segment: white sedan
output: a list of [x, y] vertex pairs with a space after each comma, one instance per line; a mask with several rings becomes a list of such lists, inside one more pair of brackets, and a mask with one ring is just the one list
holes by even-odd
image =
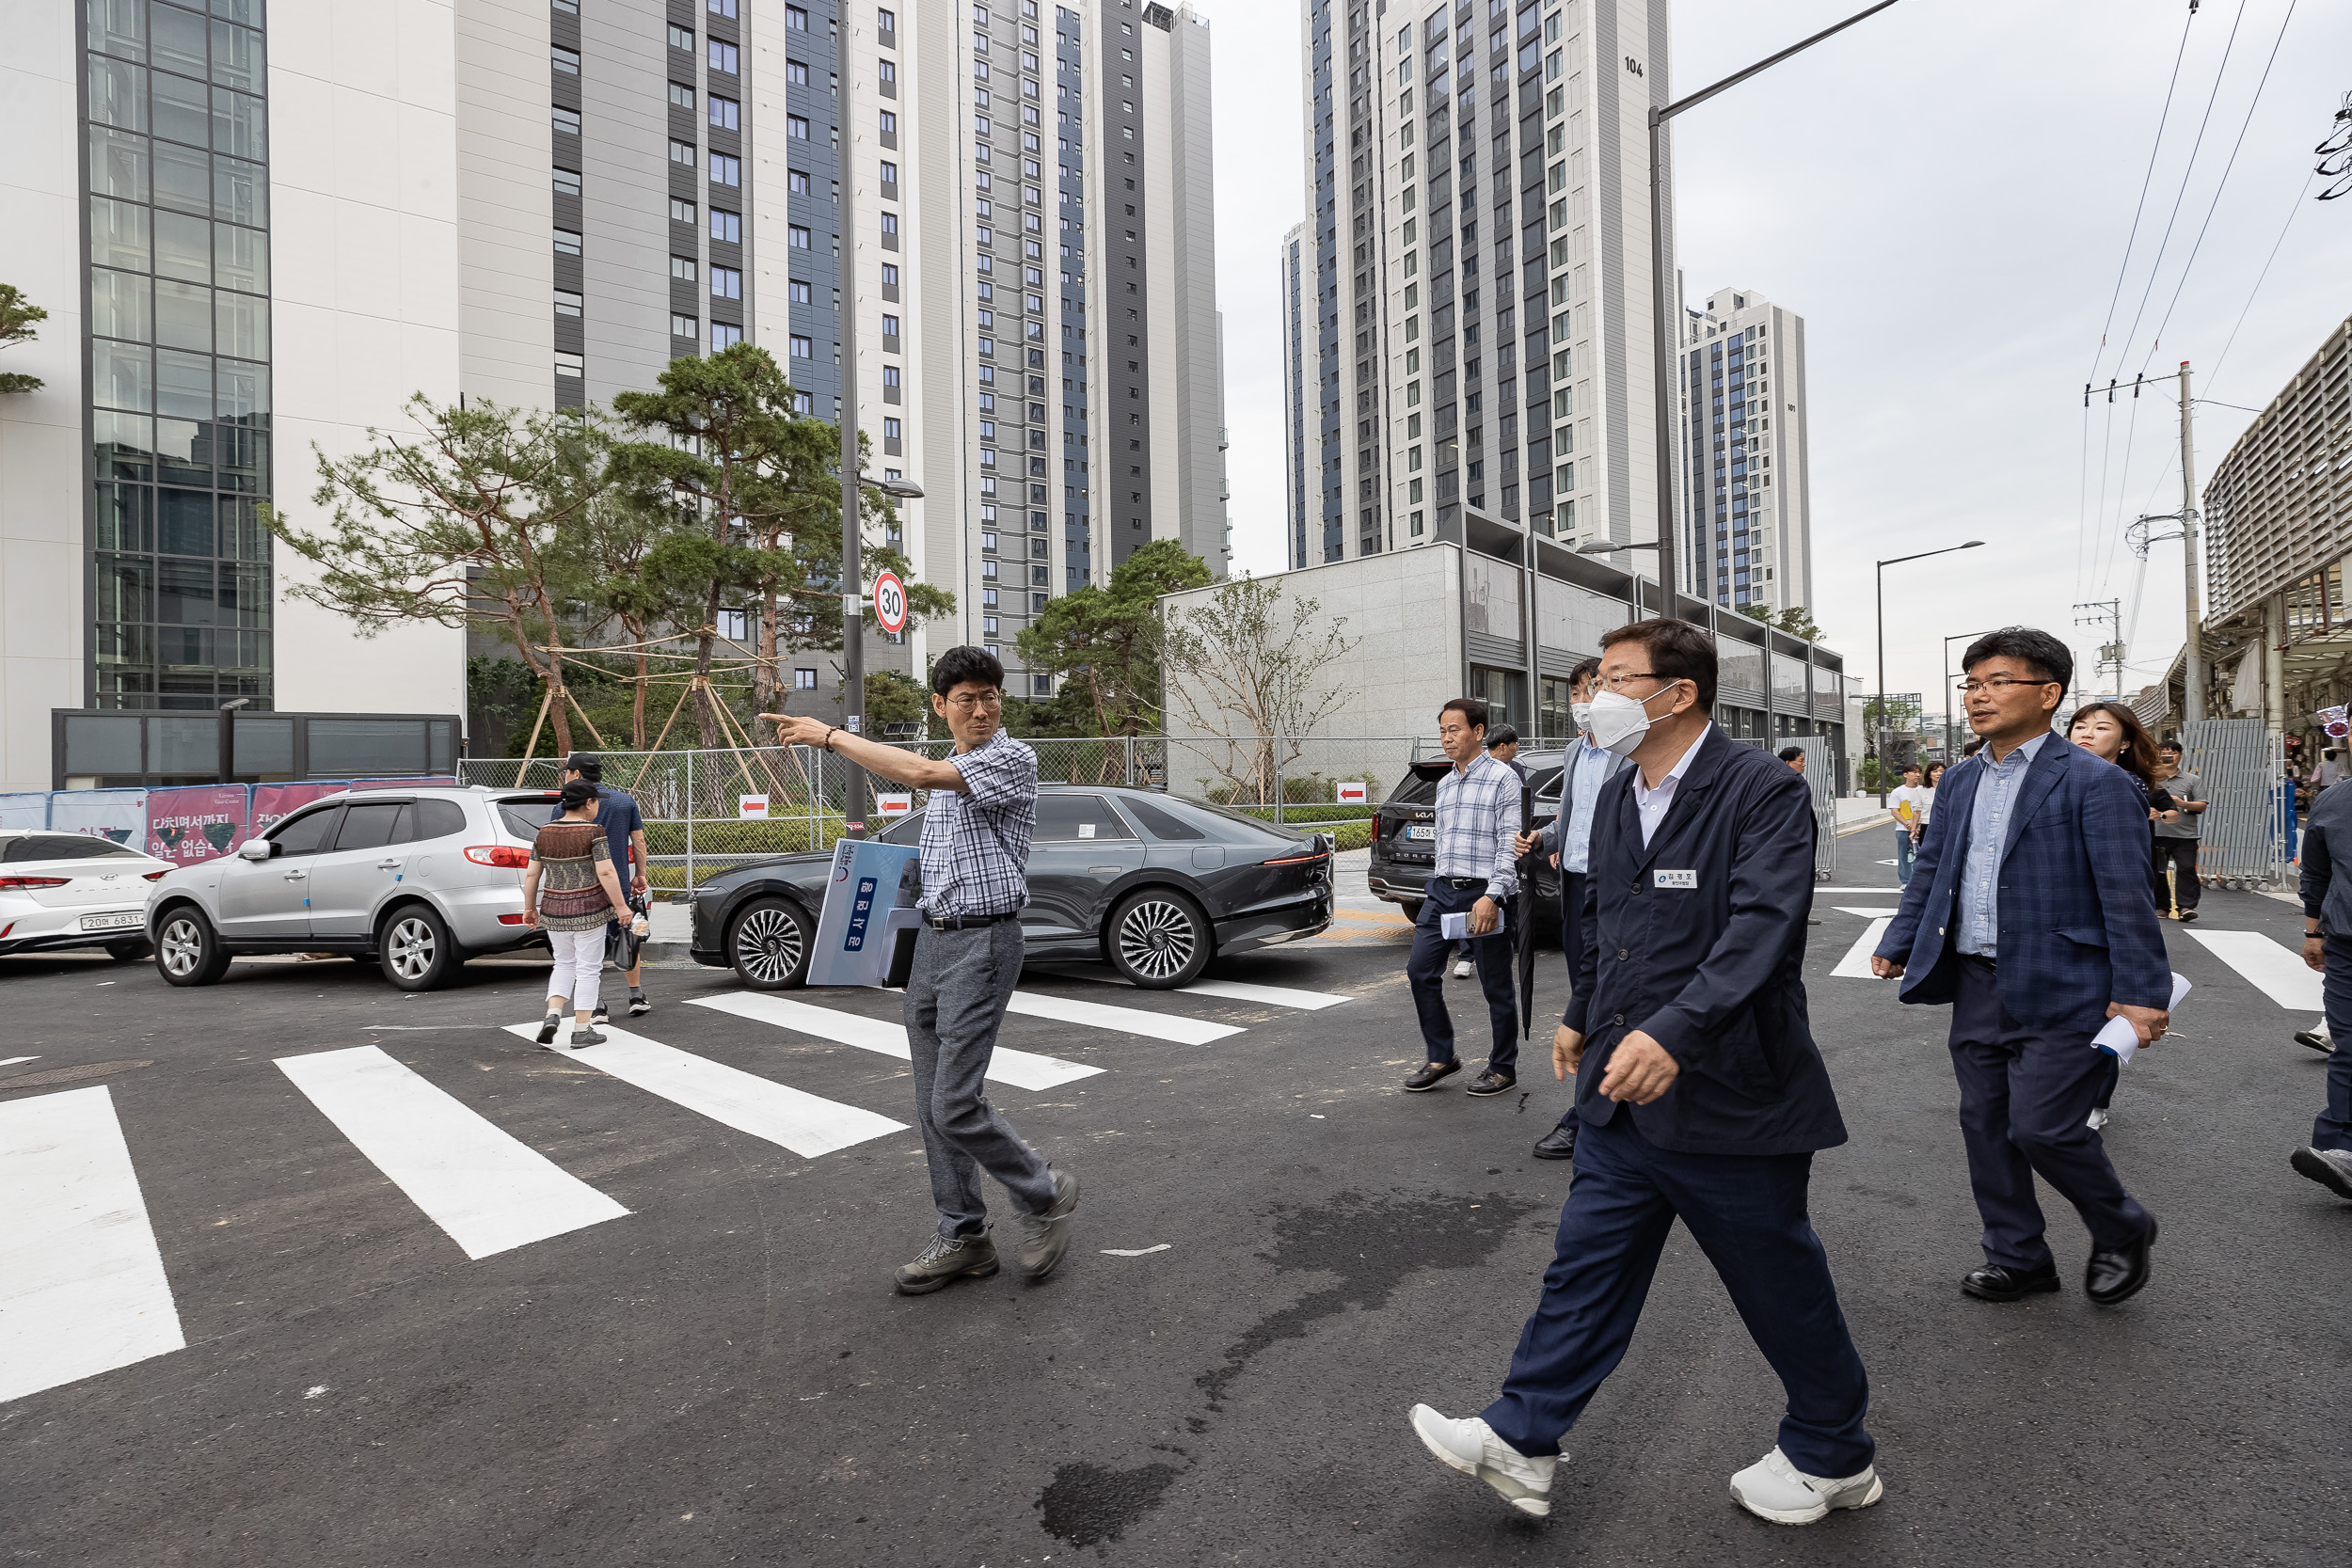
[[153, 884], [172, 868], [172, 863], [100, 836], [71, 832], [0, 830], [0, 956], [41, 950], [102, 947], [115, 959], [128, 961], [145, 958], [151, 950], [145, 933], [145, 910]]

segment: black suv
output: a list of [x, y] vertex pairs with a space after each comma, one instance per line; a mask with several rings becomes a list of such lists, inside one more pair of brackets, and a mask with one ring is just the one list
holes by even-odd
[[[1437, 782], [1450, 765], [1441, 753], [1415, 764], [1377, 811], [1367, 878], [1370, 892], [1382, 899], [1398, 904], [1408, 918], [1418, 918], [1427, 879], [1433, 873]], [[1540, 828], [1558, 815], [1564, 753], [1522, 752], [1518, 759], [1533, 792], [1533, 823]], [[1560, 873], [1546, 861], [1537, 864], [1533, 884], [1539, 905], [1537, 931], [1557, 933], [1560, 916]]]

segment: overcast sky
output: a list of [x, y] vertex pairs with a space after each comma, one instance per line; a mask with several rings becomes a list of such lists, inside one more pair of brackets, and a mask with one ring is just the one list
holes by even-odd
[[[2136, 690], [2177, 652], [2183, 625], [2180, 545], [2155, 545], [2144, 570], [2118, 539], [2119, 523], [2180, 505], [2175, 382], [2084, 417], [2082, 384], [2193, 362], [2198, 395], [2258, 407], [2273, 397], [2352, 309], [2352, 200], [2296, 200], [2352, 77], [2352, 7], [2328, 0], [2205, 0], [2189, 22], [2186, 0], [1909, 0], [1678, 119], [1680, 261], [1692, 301], [1724, 285], [1755, 290], [1807, 319], [1816, 615], [1864, 689], [1874, 685], [1873, 561], [1980, 538], [1985, 547], [1886, 570], [1888, 690], [1934, 690], [1942, 637], [2022, 621], [2068, 635], [2087, 667], [2106, 631], [2074, 625], [2076, 601], [2122, 598]], [[1285, 565], [1278, 245], [1306, 210], [1297, 0], [1195, 0], [1214, 26], [1218, 245], [1236, 567], [1265, 573]], [[1673, 84], [1686, 92], [1860, 8], [1855, 0], [1683, 0], [1673, 8]], [[2185, 21], [2187, 46], [2106, 351], [2100, 345]], [[2195, 455], [2201, 483], [2252, 416], [2200, 404]]]

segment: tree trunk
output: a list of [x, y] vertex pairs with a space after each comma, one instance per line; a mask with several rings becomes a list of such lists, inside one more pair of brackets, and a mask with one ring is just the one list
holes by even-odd
[[640, 644], [635, 659], [637, 679], [632, 703], [632, 742], [635, 750], [643, 753], [647, 748], [647, 731], [646, 726], [650, 667], [649, 653], [642, 646], [646, 640], [647, 627], [628, 626], [631, 641]]
[[771, 582], [764, 590], [761, 602], [761, 624], [757, 646], [758, 658], [754, 670], [754, 709], [755, 713], [783, 711], [777, 698], [775, 677], [779, 650], [777, 625], [778, 597]]

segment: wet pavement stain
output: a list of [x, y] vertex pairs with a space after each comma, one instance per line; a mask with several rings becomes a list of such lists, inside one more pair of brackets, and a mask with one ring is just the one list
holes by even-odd
[[1158, 1463], [1123, 1470], [1080, 1461], [1061, 1466], [1034, 1505], [1041, 1512], [1042, 1527], [1055, 1537], [1080, 1547], [1119, 1541], [1127, 1528], [1156, 1505], [1181, 1471], [1179, 1465]]

